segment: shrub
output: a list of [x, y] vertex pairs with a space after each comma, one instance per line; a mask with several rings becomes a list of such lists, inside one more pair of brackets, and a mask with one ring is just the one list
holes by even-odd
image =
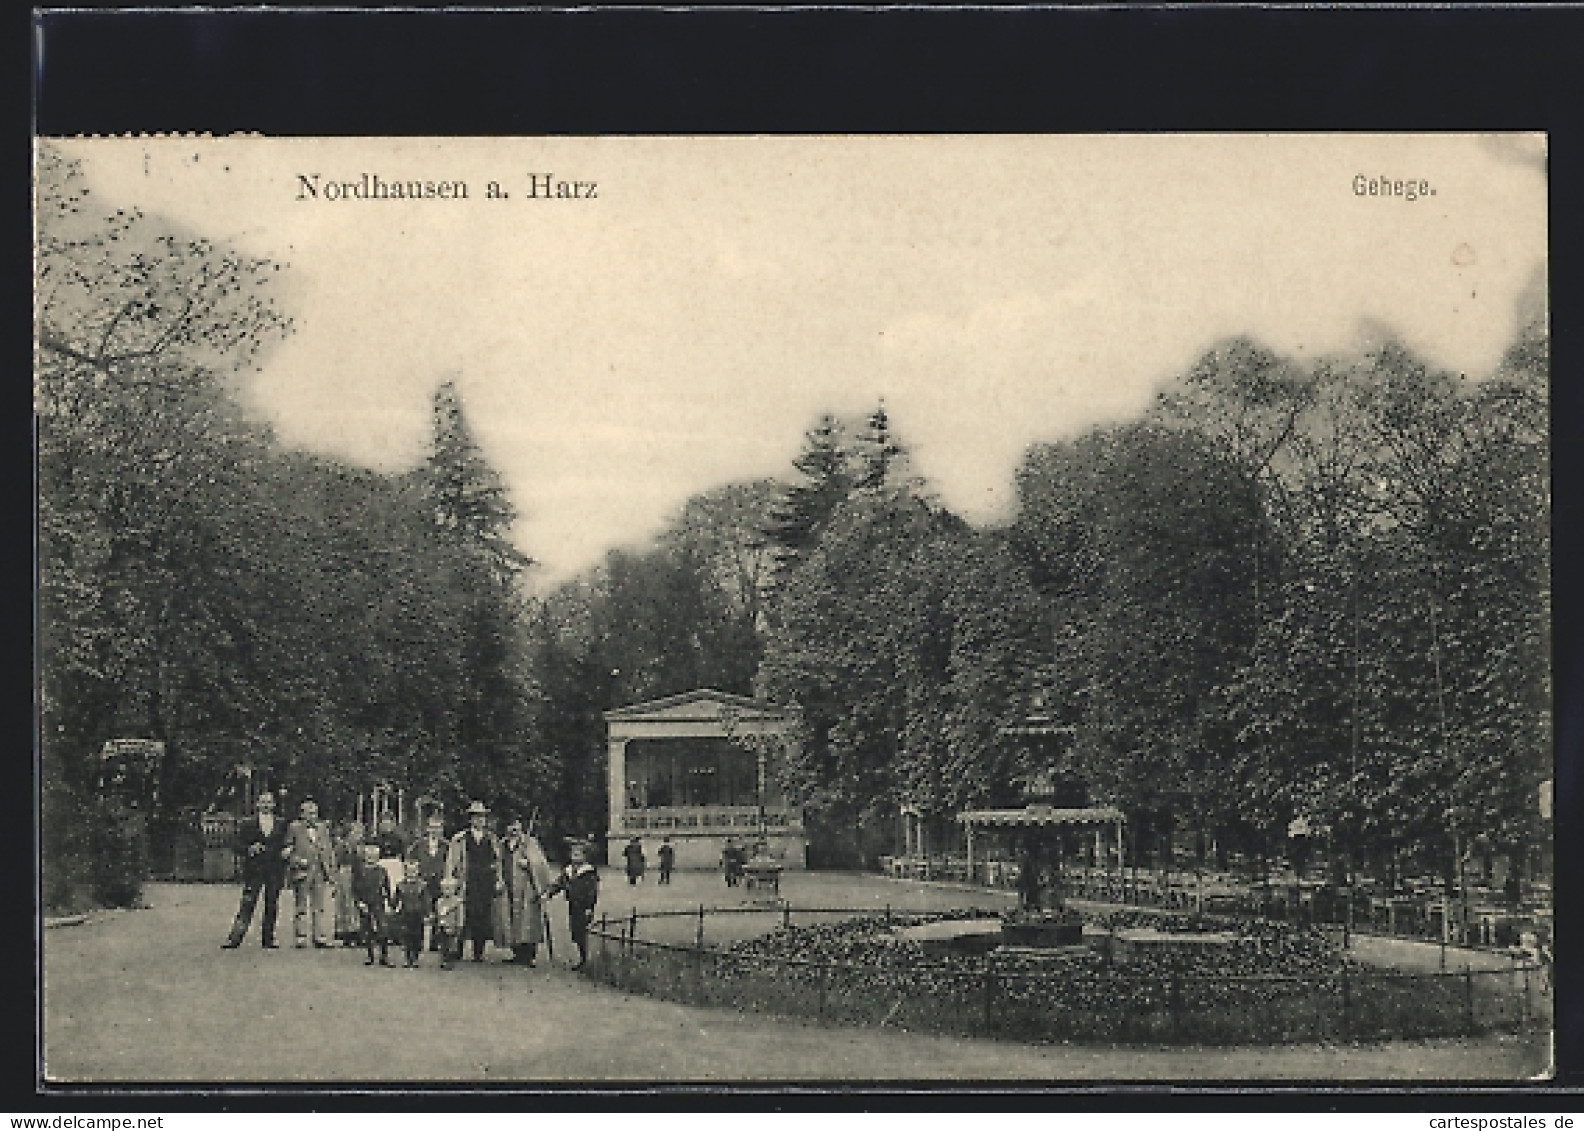
[[87, 798], [64, 782], [46, 783], [42, 792], [42, 877], [45, 906], [56, 913], [82, 910], [87, 902], [113, 907], [133, 907], [140, 899], [148, 865], [147, 837], [143, 815], [120, 802], [101, 798]]
[[89, 808], [92, 814], [91, 845], [93, 895], [101, 905], [113, 907], [130, 907], [137, 905], [148, 870], [146, 823], [141, 813], [115, 801], [99, 800]]
[[91, 898], [91, 853], [88, 834], [91, 824], [81, 797], [66, 783], [46, 780], [41, 791], [41, 877], [45, 908], [54, 913], [62, 914], [81, 910]]

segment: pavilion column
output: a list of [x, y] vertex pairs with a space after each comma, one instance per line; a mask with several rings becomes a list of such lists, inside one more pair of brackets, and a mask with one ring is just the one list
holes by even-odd
[[613, 834], [625, 831], [625, 811], [627, 795], [626, 764], [625, 750], [628, 742], [625, 738], [611, 737], [608, 742], [609, 828]]
[[965, 825], [967, 874], [968, 882], [972, 883], [974, 879], [974, 829], [971, 822]]

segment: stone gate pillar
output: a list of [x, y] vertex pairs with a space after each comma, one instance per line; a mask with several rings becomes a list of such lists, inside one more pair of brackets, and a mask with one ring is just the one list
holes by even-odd
[[609, 762], [607, 778], [609, 797], [609, 820], [608, 827], [613, 834], [626, 830], [624, 815], [626, 802], [627, 786], [625, 759], [625, 751], [628, 740], [624, 738], [609, 738], [608, 743], [608, 756]]

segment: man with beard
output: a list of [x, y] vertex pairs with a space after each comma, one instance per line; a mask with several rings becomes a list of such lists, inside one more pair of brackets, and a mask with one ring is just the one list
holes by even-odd
[[486, 943], [492, 940], [495, 898], [504, 890], [501, 867], [503, 854], [498, 840], [488, 827], [489, 811], [482, 801], [475, 801], [468, 807], [469, 827], [452, 838], [447, 860], [447, 874], [457, 880], [464, 907], [463, 936], [472, 940], [472, 960], [482, 962]]

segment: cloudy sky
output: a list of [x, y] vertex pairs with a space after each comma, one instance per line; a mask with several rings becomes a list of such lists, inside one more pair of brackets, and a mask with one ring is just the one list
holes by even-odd
[[[804, 431], [822, 410], [858, 415], [883, 399], [918, 468], [946, 503], [977, 522], [1002, 518], [1011, 500], [1012, 473], [1026, 446], [1140, 412], [1157, 388], [1222, 336], [1247, 332], [1282, 351], [1305, 356], [1354, 349], [1383, 325], [1439, 364], [1476, 375], [1489, 370], [1513, 335], [1518, 296], [1545, 268], [1544, 138], [1518, 135], [1178, 136], [1085, 137], [434, 139], [93, 139], [62, 143], [83, 162], [99, 206], [136, 206], [290, 266], [280, 300], [298, 329], [267, 356], [250, 395], [285, 441], [390, 471], [413, 465], [428, 442], [428, 396], [441, 379], [456, 379], [486, 456], [502, 471], [520, 515], [516, 536], [546, 586], [596, 562], [609, 546], [642, 543], [693, 493], [731, 480], [788, 473]], [[326, 200], [325, 182], [358, 182], [366, 172], [388, 181], [465, 181], [467, 200]], [[530, 199], [530, 176], [596, 184], [595, 199]], [[1428, 182], [1431, 196], [1370, 196], [1369, 179]], [[320, 196], [303, 192], [301, 177], [319, 177]], [[507, 196], [485, 198], [492, 179]]]

